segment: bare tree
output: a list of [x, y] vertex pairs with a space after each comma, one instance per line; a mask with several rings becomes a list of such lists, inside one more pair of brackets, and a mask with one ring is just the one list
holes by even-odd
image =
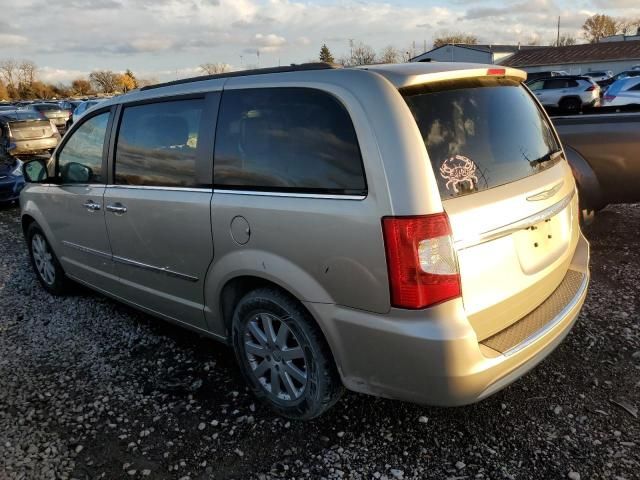
[[640, 34], [640, 17], [633, 19], [620, 19], [618, 22], [618, 33], [622, 33], [624, 35], [631, 35]]
[[115, 92], [121, 83], [121, 75], [115, 72], [108, 70], [98, 70], [90, 73], [89, 78], [92, 84], [96, 85], [96, 88], [104, 93], [110, 94]]
[[620, 29], [620, 22], [613, 17], [603, 14], [596, 14], [586, 19], [582, 27], [584, 37], [591, 43], [597, 43], [604, 37], [615, 35]]
[[573, 36], [568, 34], [561, 34], [560, 37], [552, 42], [552, 46], [567, 46], [574, 45], [577, 43], [577, 39]]
[[389, 45], [383, 49], [379, 55], [378, 60], [382, 63], [398, 63], [401, 59], [401, 55], [400, 51], [393, 46]]
[[156, 78], [152, 77], [147, 77], [149, 78], [139, 78], [137, 79], [138, 85], [140, 88], [156, 84], [160, 83], [159, 82]]
[[17, 67], [17, 73], [19, 85], [20, 84], [31, 86], [36, 79], [37, 66], [34, 62], [26, 60], [22, 60]]
[[0, 76], [6, 85], [8, 89], [15, 89], [17, 82], [17, 75], [18, 65], [16, 61], [12, 59], [6, 59], [1, 61], [0, 62]]
[[372, 47], [361, 42], [357, 44], [353, 45], [349, 56], [341, 57], [337, 62], [345, 66], [355, 66], [372, 64], [376, 62], [376, 54]]
[[206, 75], [210, 75], [224, 73], [230, 71], [231, 69], [230, 65], [223, 63], [204, 63], [199, 66], [199, 69]]
[[90, 81], [80, 78], [72, 81], [71, 85], [71, 89], [74, 94], [82, 96], [93, 94], [93, 90]]
[[478, 38], [474, 35], [461, 32], [455, 33], [450, 33], [442, 35], [434, 39], [433, 46], [435, 48], [437, 48], [447, 44], [469, 44], [473, 45], [478, 43]]

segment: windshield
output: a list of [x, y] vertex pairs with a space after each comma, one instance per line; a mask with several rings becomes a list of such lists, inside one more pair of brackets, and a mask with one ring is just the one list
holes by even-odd
[[527, 177], [550, 167], [558, 161], [560, 146], [546, 118], [525, 88], [514, 82], [496, 79], [492, 82], [482, 80], [453, 83], [443, 90], [437, 90], [433, 87], [412, 88], [402, 92], [420, 130], [428, 152], [443, 200], [482, 191]]

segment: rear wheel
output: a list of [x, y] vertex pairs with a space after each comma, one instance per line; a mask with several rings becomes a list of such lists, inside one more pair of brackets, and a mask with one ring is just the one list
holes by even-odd
[[317, 417], [331, 407], [341, 396], [343, 387], [327, 344], [317, 326], [299, 303], [279, 290], [272, 288], [263, 288], [251, 292], [241, 299], [234, 312], [232, 331], [233, 346], [243, 375], [254, 394], [282, 416], [303, 420]]
[[561, 110], [567, 113], [579, 113], [581, 106], [581, 101], [577, 99], [573, 98], [569, 98], [561, 100], [560, 105]]
[[66, 277], [63, 270], [42, 230], [36, 223], [32, 223], [27, 230], [27, 240], [30, 257], [31, 262], [38, 279], [44, 288], [50, 293], [54, 295], [62, 295], [66, 293], [69, 281]]

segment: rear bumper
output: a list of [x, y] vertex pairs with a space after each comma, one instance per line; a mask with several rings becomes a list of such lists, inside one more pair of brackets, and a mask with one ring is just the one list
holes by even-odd
[[[446, 406], [464, 405], [478, 401], [502, 389], [530, 370], [552, 352], [568, 333], [575, 322], [586, 297], [588, 281], [589, 245], [581, 234], [570, 268], [571, 275], [579, 275], [579, 282], [569, 299], [565, 290], [554, 297], [555, 293], [538, 307], [537, 329], [531, 330], [532, 324], [521, 324], [516, 334], [509, 336], [517, 342], [511, 346], [505, 338], [498, 342], [478, 341], [475, 332], [466, 318], [461, 298], [423, 311], [410, 311], [394, 309], [387, 315], [368, 313], [328, 304], [306, 304], [313, 314], [319, 319], [332, 350], [345, 386], [354, 391], [419, 403]], [[498, 334], [504, 333], [521, 322], [528, 321], [535, 311]], [[540, 323], [540, 312], [551, 315]], [[491, 347], [502, 348], [503, 353]]]
[[14, 140], [8, 149], [9, 155], [22, 155], [33, 154], [42, 152], [53, 149], [58, 145], [60, 139], [56, 136], [46, 138], [29, 140]]

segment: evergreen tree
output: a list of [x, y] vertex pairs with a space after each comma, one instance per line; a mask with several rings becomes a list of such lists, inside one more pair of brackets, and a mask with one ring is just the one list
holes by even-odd
[[320, 50], [319, 60], [322, 62], [329, 63], [334, 63], [335, 61], [329, 49], [326, 45], [327, 44], [323, 44]]

